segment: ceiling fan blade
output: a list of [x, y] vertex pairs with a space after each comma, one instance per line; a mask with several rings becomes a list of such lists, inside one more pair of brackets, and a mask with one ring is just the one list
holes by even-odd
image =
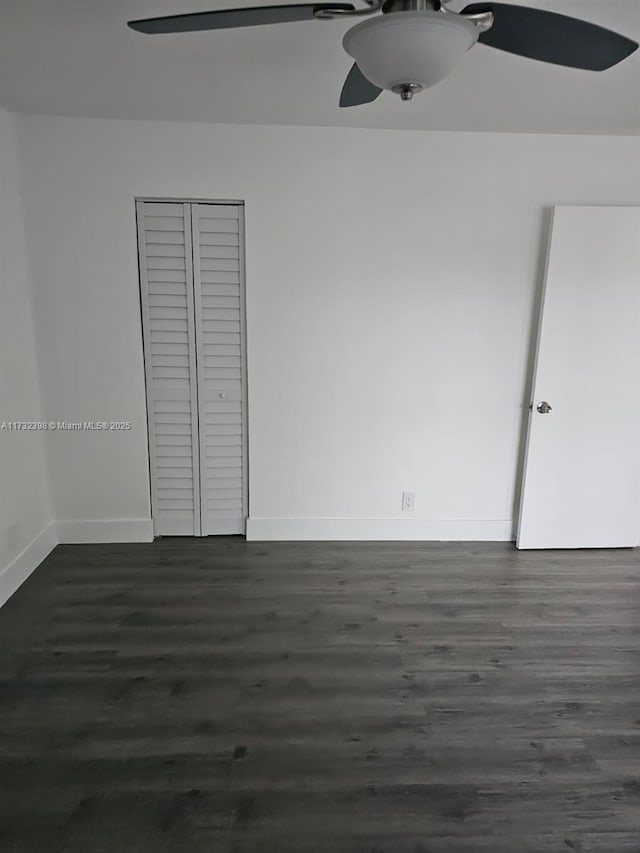
[[346, 79], [341, 92], [339, 103], [339, 107], [350, 107], [372, 102], [377, 98], [382, 91], [382, 89], [370, 82], [361, 72], [357, 64], [354, 63]]
[[323, 3], [240, 8], [145, 19], [128, 22], [128, 26], [132, 29], [145, 34], [160, 34], [203, 31], [230, 28], [275, 24], [314, 19], [314, 12], [323, 9], [354, 11], [355, 7], [351, 3]]
[[494, 26], [479, 35], [479, 42], [498, 49], [544, 62], [580, 69], [599, 71], [609, 68], [623, 60], [638, 48], [638, 44], [629, 38], [597, 25], [578, 19], [540, 9], [523, 6], [491, 2], [471, 4], [461, 11], [460, 15], [489, 11], [494, 13]]

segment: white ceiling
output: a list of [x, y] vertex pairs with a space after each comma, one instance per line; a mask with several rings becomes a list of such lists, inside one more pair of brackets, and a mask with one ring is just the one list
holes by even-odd
[[[360, 19], [306, 22], [204, 33], [145, 37], [126, 28], [127, 19], [259, 4], [260, 0], [0, 0], [0, 106], [15, 111], [81, 116], [235, 123], [291, 124], [416, 129], [559, 133], [640, 134], [640, 51], [609, 71], [597, 73], [558, 68], [476, 45], [447, 80], [406, 103], [386, 92], [375, 103], [351, 109], [338, 109], [338, 95], [351, 62], [340, 45], [344, 32]], [[640, 41], [640, 0], [530, 0], [530, 4], [582, 18], [618, 31]], [[467, 3], [463, 0], [450, 8], [461, 9]]]

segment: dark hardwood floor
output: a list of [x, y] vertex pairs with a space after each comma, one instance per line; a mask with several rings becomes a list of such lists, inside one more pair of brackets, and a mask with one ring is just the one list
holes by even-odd
[[628, 853], [640, 851], [640, 557], [637, 550], [517, 553], [509, 543], [251, 543], [230, 539], [166, 539], [143, 545], [60, 546], [0, 612], [0, 850], [4, 853], [469, 853], [571, 852]]

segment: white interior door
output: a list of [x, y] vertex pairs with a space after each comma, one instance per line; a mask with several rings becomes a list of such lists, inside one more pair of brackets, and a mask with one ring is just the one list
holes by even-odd
[[194, 272], [194, 290], [200, 433], [199, 451], [201, 492], [201, 519], [202, 535], [244, 533], [247, 501], [246, 474], [246, 430], [244, 332], [243, 209], [238, 205], [210, 204], [193, 204], [192, 209]]
[[192, 278], [191, 208], [189, 204], [138, 202], [137, 213], [141, 295], [146, 381], [152, 508], [155, 535], [200, 535], [200, 490], [194, 305]]
[[517, 548], [572, 548], [636, 546], [640, 539], [640, 207], [556, 207], [554, 213], [536, 361], [517, 541]]
[[244, 533], [247, 510], [247, 464], [245, 323], [243, 251], [243, 208], [241, 204], [140, 202], [137, 206], [141, 293], [147, 396], [152, 508], [155, 535], [200, 535]]

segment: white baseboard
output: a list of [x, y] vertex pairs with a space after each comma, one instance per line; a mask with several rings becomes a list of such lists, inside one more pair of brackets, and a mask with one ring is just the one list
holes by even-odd
[[316, 518], [251, 518], [247, 519], [247, 541], [280, 541], [295, 540], [302, 541], [327, 540], [410, 541], [510, 541], [514, 540], [512, 519], [381, 519], [341, 518], [328, 519]]
[[4, 605], [7, 601], [48, 555], [58, 543], [56, 525], [52, 521], [0, 574], [0, 606]]
[[57, 521], [58, 541], [63, 544], [116, 543], [149, 542], [153, 541], [153, 523], [151, 519], [111, 519], [107, 520], [89, 520]]

